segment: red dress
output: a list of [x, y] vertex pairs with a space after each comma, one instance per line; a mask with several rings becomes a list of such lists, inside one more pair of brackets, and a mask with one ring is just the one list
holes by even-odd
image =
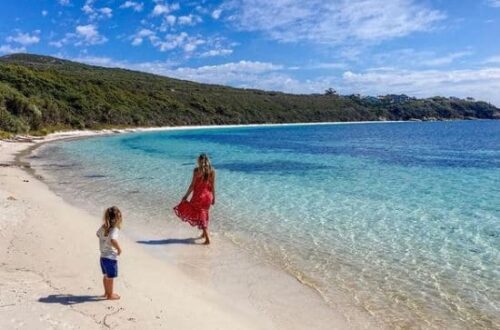
[[197, 174], [195, 178], [192, 197], [190, 201], [185, 200], [175, 207], [174, 208], [175, 214], [182, 220], [187, 222], [193, 226], [196, 226], [200, 229], [207, 229], [209, 220], [209, 209], [212, 204], [213, 198], [213, 188], [210, 180], [204, 180], [203, 175]]

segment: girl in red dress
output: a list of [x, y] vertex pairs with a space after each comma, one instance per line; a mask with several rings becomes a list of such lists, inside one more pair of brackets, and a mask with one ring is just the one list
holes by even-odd
[[[174, 207], [175, 214], [182, 220], [187, 222], [193, 226], [196, 226], [203, 231], [201, 238], [205, 238], [204, 244], [210, 244], [210, 240], [208, 232], [209, 212], [210, 206], [215, 204], [215, 171], [212, 167], [209, 159], [206, 154], [201, 154], [197, 160], [197, 166], [194, 170], [192, 180], [190, 185], [180, 204]], [[192, 192], [192, 198], [188, 201], [187, 199]]]

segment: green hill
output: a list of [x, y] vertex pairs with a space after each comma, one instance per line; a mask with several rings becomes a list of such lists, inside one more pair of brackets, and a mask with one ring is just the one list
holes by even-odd
[[438, 97], [423, 99], [410, 98], [404, 95], [390, 95], [379, 97], [340, 96], [331, 91], [324, 94], [302, 95], [203, 84], [121, 69], [96, 67], [50, 57], [26, 54], [14, 54], [0, 57], [0, 131], [15, 133], [46, 133], [56, 129], [73, 129], [115, 127], [215, 124], [229, 124], [340, 121], [359, 121], [428, 119], [483, 119], [500, 118], [500, 109], [484, 102]]

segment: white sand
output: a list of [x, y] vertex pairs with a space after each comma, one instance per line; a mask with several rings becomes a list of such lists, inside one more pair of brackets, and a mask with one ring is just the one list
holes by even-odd
[[[259, 307], [249, 302], [248, 292], [234, 292], [225, 295], [211, 284], [187, 275], [176, 267], [155, 257], [140, 245], [122, 235], [120, 241], [124, 251], [119, 263], [120, 273], [116, 283], [116, 290], [123, 298], [118, 301], [107, 301], [97, 298], [103, 292], [98, 259], [98, 243], [94, 233], [101, 223], [100, 219], [91, 216], [86, 212], [70, 205], [48, 189], [46, 185], [14, 164], [14, 155], [34, 143], [0, 142], [0, 329], [98, 329], [105, 328], [128, 329], [191, 329], [195, 328], [212, 329], [335, 329], [358, 328], [359, 322], [347, 322], [341, 314], [325, 306], [320, 306], [316, 297], [310, 301], [296, 301], [291, 297], [292, 304], [284, 297], [262, 302]], [[308, 298], [316, 295], [290, 277], [282, 274], [283, 281], [276, 283], [277, 291]], [[93, 132], [73, 132], [51, 135], [47, 140], [97, 134]], [[302, 291], [309, 291], [305, 296]]]

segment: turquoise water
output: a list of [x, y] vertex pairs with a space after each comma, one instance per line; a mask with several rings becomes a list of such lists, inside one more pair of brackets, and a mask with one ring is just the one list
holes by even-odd
[[[104, 206], [119, 201], [126, 204], [131, 213], [143, 215], [141, 225], [151, 228], [165, 225], [165, 219], [175, 221], [171, 209], [186, 191], [197, 154], [204, 152], [209, 154], [217, 171], [217, 203], [212, 214], [211, 229], [240, 244], [241, 248], [276, 264], [319, 291], [326, 301], [334, 306], [352, 305], [367, 311], [375, 318], [394, 328], [500, 328], [500, 122], [496, 121], [455, 122], [317, 125], [204, 129], [126, 134], [47, 144], [40, 151], [35, 163], [45, 171], [57, 176], [55, 189], [83, 204]], [[339, 301], [339, 293], [346, 298]]]

